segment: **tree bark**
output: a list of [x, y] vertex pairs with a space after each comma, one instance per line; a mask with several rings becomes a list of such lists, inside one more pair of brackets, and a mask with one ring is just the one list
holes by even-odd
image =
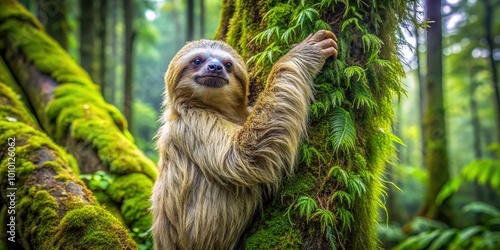
[[94, 21], [96, 20], [96, 13], [94, 9], [94, 0], [80, 0], [80, 16], [79, 20], [80, 24], [80, 64], [90, 75], [95, 80], [97, 76], [97, 73], [94, 67], [96, 62], [97, 56], [95, 52], [96, 44], [96, 29]]
[[133, 13], [134, 9], [133, 4], [133, 0], [124, 0], [124, 12], [125, 34], [125, 53], [124, 57], [125, 61], [124, 89], [124, 113], [129, 125], [129, 130], [132, 131], [133, 121], [133, 61], [133, 42], [135, 34], [133, 23], [134, 16]]
[[116, 69], [119, 62], [117, 59], [118, 55], [117, 48], [117, 37], [118, 35], [116, 29], [118, 22], [118, 11], [119, 7], [118, 4], [118, 0], [112, 0], [111, 17], [111, 23], [110, 27], [111, 35], [111, 57], [112, 67], [110, 67], [110, 80], [107, 84], [109, 88], [109, 98], [108, 102], [116, 106], [117, 106], [116, 99], [116, 87], [117, 83], [116, 76]]
[[36, 122], [30, 119], [29, 110], [16, 98], [20, 93], [14, 92], [5, 82], [10, 73], [0, 58], [0, 149], [1, 175], [5, 177], [0, 179], [2, 215], [7, 226], [3, 232], [8, 234], [1, 242], [8, 242], [4, 249], [18, 249], [22, 248], [31, 249], [83, 249], [106, 248], [135, 249], [136, 245], [120, 222], [107, 211], [100, 206], [82, 181], [78, 179], [77, 172], [78, 166], [71, 163], [71, 158], [64, 149], [58, 146], [40, 130]]
[[447, 199], [440, 205], [436, 204], [436, 199], [437, 195], [446, 182], [450, 179], [447, 151], [444, 100], [442, 73], [442, 33], [441, 10], [441, 1], [427, 0], [426, 4], [427, 18], [433, 21], [428, 29], [427, 36], [427, 70], [425, 99], [426, 101], [425, 126], [426, 136], [426, 153], [427, 151], [426, 165], [429, 175], [429, 181], [421, 214], [428, 218], [441, 221], [449, 225], [453, 225], [453, 213], [451, 199]]
[[[419, 98], [419, 110], [420, 130], [421, 145], [420, 143], [421, 151], [421, 157], [422, 155], [421, 163], [425, 168], [426, 158], [426, 128], [424, 124], [426, 106], [425, 105], [426, 101], [425, 100], [425, 82], [423, 78], [421, 62], [420, 57], [419, 47], [420, 43], [419, 42], [420, 36], [418, 24], [415, 24], [415, 35], [416, 43], [415, 56], [417, 64], [416, 72], [417, 76], [417, 80], [419, 88], [418, 94]], [[415, 19], [417, 19], [417, 8], [418, 4], [417, 3], [414, 5], [415, 11]]]
[[186, 41], [190, 41], [194, 40], [194, 0], [186, 0]]
[[[40, 24], [27, 12], [14, 2], [9, 1], [0, 1], [0, 9], [12, 9], [6, 14], [0, 16], [0, 37], [2, 46], [0, 52], [32, 105], [43, 129], [58, 143], [74, 155], [83, 173], [93, 173], [99, 169], [105, 170], [115, 179], [106, 189], [99, 192], [100, 201], [105, 201], [108, 208], [116, 207], [129, 229], [136, 228], [145, 233], [151, 227], [151, 218], [148, 211], [150, 192], [157, 173], [154, 164], [142, 154], [133, 143], [133, 139], [128, 131], [126, 122], [116, 107], [107, 104], [86, 72], [73, 62], [67, 53], [40, 29]], [[137, 236], [139, 242], [146, 240]]]
[[205, 1], [203, 0], [199, 0], [200, 16], [199, 24], [200, 26], [200, 36], [201, 38], [205, 38], [205, 11], [206, 13], [205, 5]]
[[108, 1], [100, 1], [99, 16], [100, 21], [99, 30], [100, 49], [99, 64], [99, 79], [98, 83], [101, 88], [101, 94], [106, 100], [108, 96], [106, 95], [108, 86], [108, 82], [106, 76], [108, 71], [107, 62], [107, 31]]
[[497, 137], [497, 142], [500, 143], [500, 82], [498, 76], [498, 67], [494, 57], [495, 44], [494, 40], [495, 18], [495, 10], [500, 4], [496, 3], [493, 3], [489, 0], [483, 0], [485, 15], [484, 21], [484, 25], [486, 32], [485, 37], [487, 42], [489, 53], [488, 60], [489, 60], [491, 75], [491, 82], [494, 93], [493, 108], [495, 112]]
[[37, 16], [44, 26], [47, 33], [55, 39], [66, 50], [68, 50], [68, 37], [69, 27], [67, 17], [67, 6], [66, 1], [39, 0], [38, 1], [38, 9]]

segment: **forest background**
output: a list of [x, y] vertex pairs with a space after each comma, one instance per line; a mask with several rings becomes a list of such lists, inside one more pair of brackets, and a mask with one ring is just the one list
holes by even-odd
[[[498, 71], [500, 58], [500, 0], [444, 0], [437, 7], [440, 11], [439, 20], [430, 19], [429, 25], [442, 23], [442, 48], [429, 56], [442, 56], [443, 102], [442, 116], [445, 127], [432, 132], [444, 146], [444, 154], [439, 157], [442, 174], [432, 174], [426, 143], [426, 108], [436, 100], [434, 93], [425, 86], [429, 70], [439, 66], [427, 66], [430, 47], [426, 29], [420, 28], [429, 15], [425, 3], [420, 2], [414, 6], [415, 25], [405, 29], [401, 35], [407, 40], [399, 47], [405, 70], [404, 87], [406, 95], [394, 99], [395, 118], [392, 129], [398, 138], [396, 154], [388, 164], [385, 176], [388, 189], [384, 200], [386, 209], [380, 209], [379, 238], [388, 249], [400, 243], [399, 248], [409, 247], [417, 242], [424, 247], [444, 245], [448, 241], [474, 236], [480, 237], [474, 246], [498, 246], [500, 242], [499, 228], [500, 223], [500, 104]], [[163, 77], [170, 60], [186, 41], [203, 38], [213, 39], [219, 25], [223, 2], [217, 0], [99, 1], [38, 1], [22, 0], [22, 4], [37, 17], [48, 33], [66, 49], [73, 60], [79, 63], [100, 87], [104, 99], [115, 106], [125, 115], [136, 144], [154, 163], [158, 160], [154, 139], [159, 123], [164, 86]], [[429, 197], [424, 194], [435, 185], [432, 203], [444, 204], [452, 195], [451, 212], [441, 216], [431, 215], [429, 220], [417, 215], [430, 215], [425, 212]], [[89, 179], [93, 176], [82, 176]], [[416, 236], [408, 238], [408, 234]]]

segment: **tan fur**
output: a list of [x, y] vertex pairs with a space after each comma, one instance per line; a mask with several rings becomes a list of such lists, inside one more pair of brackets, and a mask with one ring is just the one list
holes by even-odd
[[[319, 37], [319, 41], [305, 41], [294, 48], [275, 64], [266, 85], [251, 113], [247, 110], [248, 76], [243, 60], [230, 46], [220, 41], [201, 40], [189, 43], [178, 52], [171, 62], [165, 77], [166, 87], [164, 110], [161, 127], [158, 132], [159, 166], [160, 173], [153, 189], [152, 201], [153, 225], [152, 230], [156, 249], [233, 249], [235, 245], [262, 200], [262, 191], [274, 191], [281, 182], [283, 174], [292, 174], [297, 151], [301, 138], [305, 135], [308, 107], [312, 97], [312, 80], [324, 63], [325, 57], [334, 53], [316, 45], [328, 37]], [[233, 64], [229, 84], [220, 88], [208, 88], [195, 83], [192, 76], [194, 72], [189, 66], [196, 55], [214, 55], [231, 58]]]

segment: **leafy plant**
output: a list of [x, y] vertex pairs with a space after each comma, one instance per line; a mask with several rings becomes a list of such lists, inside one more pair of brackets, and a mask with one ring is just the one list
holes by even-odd
[[493, 159], [488, 159], [486, 158], [473, 161], [467, 165], [461, 170], [460, 175], [453, 178], [445, 184], [439, 193], [436, 200], [438, 204], [442, 203], [443, 201], [459, 190], [461, 186], [463, 181], [476, 181], [482, 185], [490, 185], [493, 190], [500, 190], [500, 161]]
[[80, 175], [81, 179], [86, 180], [90, 189], [94, 191], [97, 190], [105, 191], [112, 182], [113, 182], [114, 178], [113, 176], [102, 170], [98, 170], [93, 174], [82, 174]]
[[420, 218], [420, 227], [424, 226], [426, 230], [421, 231], [419, 234], [409, 237], [394, 248], [396, 250], [404, 249], [413, 250], [427, 249], [431, 250], [444, 249], [500, 249], [500, 210], [488, 204], [478, 202], [474, 202], [465, 206], [462, 210], [463, 213], [472, 213], [483, 214], [486, 219], [484, 225], [473, 225], [462, 229], [450, 228], [443, 224], [438, 222]]

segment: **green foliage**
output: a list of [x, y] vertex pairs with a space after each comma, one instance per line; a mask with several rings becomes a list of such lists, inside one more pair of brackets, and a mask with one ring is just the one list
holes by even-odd
[[352, 120], [351, 115], [347, 111], [340, 107], [336, 107], [332, 113], [332, 120], [330, 124], [331, 128], [331, 134], [329, 138], [328, 138], [335, 152], [341, 149], [347, 151], [354, 150], [356, 143], [356, 130], [354, 125], [354, 121]]
[[310, 197], [306, 196], [302, 196], [300, 197], [299, 197], [296, 203], [295, 208], [299, 210], [299, 214], [300, 216], [304, 216], [306, 217], [306, 221], [308, 221], [311, 219], [312, 215], [317, 209], [317, 205], [315, 201], [315, 200]]
[[102, 170], [98, 170], [93, 174], [81, 174], [80, 177], [81, 179], [86, 180], [88, 181], [88, 185], [91, 190], [96, 191], [105, 191], [108, 187], [113, 181], [114, 177]]
[[494, 159], [490, 159], [486, 158], [484, 159], [480, 159], [473, 161], [468, 164], [461, 170], [460, 175], [453, 178], [444, 185], [440, 191], [436, 199], [436, 203], [440, 204], [446, 199], [459, 190], [464, 180], [465, 181], [476, 182], [482, 185], [490, 185], [493, 190], [500, 190], [500, 161]]
[[473, 202], [463, 207], [462, 213], [471, 213], [482, 214], [485, 219], [484, 225], [473, 225], [462, 229], [450, 228], [438, 222], [424, 219], [420, 219], [420, 233], [409, 237], [394, 248], [395, 250], [406, 249], [412, 250], [429, 249], [435, 250], [440, 249], [498, 249], [500, 246], [500, 210], [492, 205], [479, 202]]

